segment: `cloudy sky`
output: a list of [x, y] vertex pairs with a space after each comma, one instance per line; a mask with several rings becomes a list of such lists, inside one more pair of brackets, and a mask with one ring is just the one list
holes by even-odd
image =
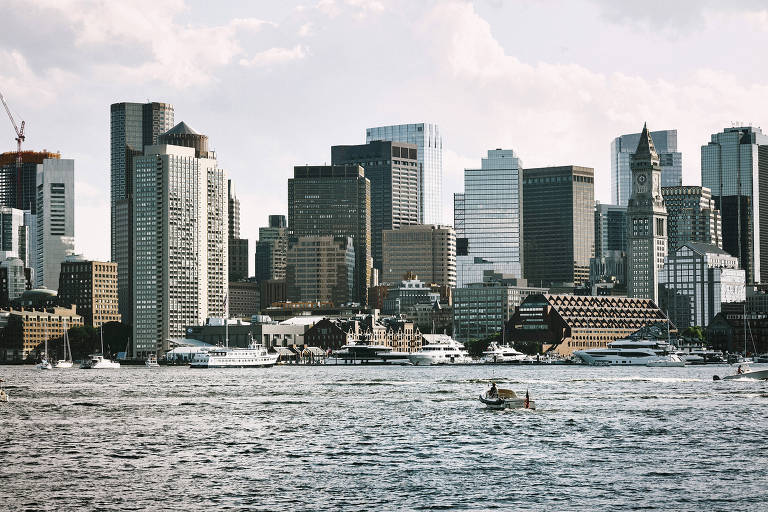
[[[173, 103], [177, 119], [208, 135], [221, 165], [235, 181], [242, 204], [242, 236], [255, 240], [269, 213], [286, 213], [287, 180], [296, 164], [330, 162], [330, 145], [363, 143], [365, 127], [412, 122], [439, 123], [444, 142], [444, 216], [452, 219], [452, 193], [462, 190], [462, 169], [477, 166], [488, 148], [513, 148], [528, 167], [573, 163], [596, 168], [596, 198], [609, 202], [609, 143], [616, 135], [640, 131], [645, 120], [652, 130], [678, 128], [685, 183], [700, 183], [700, 147], [715, 132], [735, 122], [761, 124], [768, 114], [768, 71], [762, 55], [768, 41], [768, 9], [764, 2], [744, 0], [738, 4], [703, 0], [620, 2], [612, 0], [489, 0], [476, 2], [411, 0], [205, 1], [0, 0], [3, 22], [0, 34], [0, 90], [27, 125], [27, 149], [62, 151], [62, 157], [76, 159], [76, 249], [91, 258], [109, 258], [109, 104], [122, 101]], [[0, 117], [0, 151], [14, 150], [14, 134], [8, 120]]]

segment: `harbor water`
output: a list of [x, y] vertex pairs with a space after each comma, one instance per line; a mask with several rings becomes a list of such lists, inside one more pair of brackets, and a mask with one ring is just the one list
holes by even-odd
[[[727, 510], [768, 510], [768, 436], [768, 383], [760, 381], [713, 382], [712, 376], [733, 372], [726, 366], [672, 368], [552, 366], [472, 366], [456, 367], [276, 367], [268, 369], [191, 370], [183, 367], [129, 367], [104, 371], [63, 370], [41, 371], [28, 367], [0, 366], [11, 401], [0, 405], [0, 510], [596, 510], [600, 509]], [[492, 380], [524, 394], [528, 389], [538, 410], [487, 411], [477, 399]]]

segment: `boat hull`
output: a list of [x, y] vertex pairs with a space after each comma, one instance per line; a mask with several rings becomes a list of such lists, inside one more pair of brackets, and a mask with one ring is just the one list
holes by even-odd
[[741, 374], [729, 375], [722, 378], [722, 380], [734, 380], [745, 379], [764, 380], [768, 379], [768, 369], [764, 370], [759, 370], [746, 372]]
[[489, 409], [497, 410], [508, 409], [536, 409], [535, 401], [531, 400], [528, 401], [528, 405], [526, 408], [526, 402], [524, 398], [486, 398], [480, 394], [479, 399]]

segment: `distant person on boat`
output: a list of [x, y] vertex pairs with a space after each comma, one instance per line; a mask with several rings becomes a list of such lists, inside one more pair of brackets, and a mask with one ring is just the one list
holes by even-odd
[[739, 365], [737, 369], [737, 374], [741, 375], [742, 373], [743, 375], [744, 371], [742, 367], [742, 365]]
[[491, 398], [497, 398], [498, 396], [498, 391], [495, 382], [494, 382], [488, 392], [488, 397]]

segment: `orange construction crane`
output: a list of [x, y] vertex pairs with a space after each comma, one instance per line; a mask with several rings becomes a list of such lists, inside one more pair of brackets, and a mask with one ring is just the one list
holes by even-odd
[[0, 93], [0, 99], [11, 121], [17, 136], [15, 140], [17, 141], [17, 176], [20, 176], [22, 165], [22, 143], [25, 139], [24, 131], [25, 127], [25, 123], [22, 119], [20, 130], [14, 118], [2, 93]]

